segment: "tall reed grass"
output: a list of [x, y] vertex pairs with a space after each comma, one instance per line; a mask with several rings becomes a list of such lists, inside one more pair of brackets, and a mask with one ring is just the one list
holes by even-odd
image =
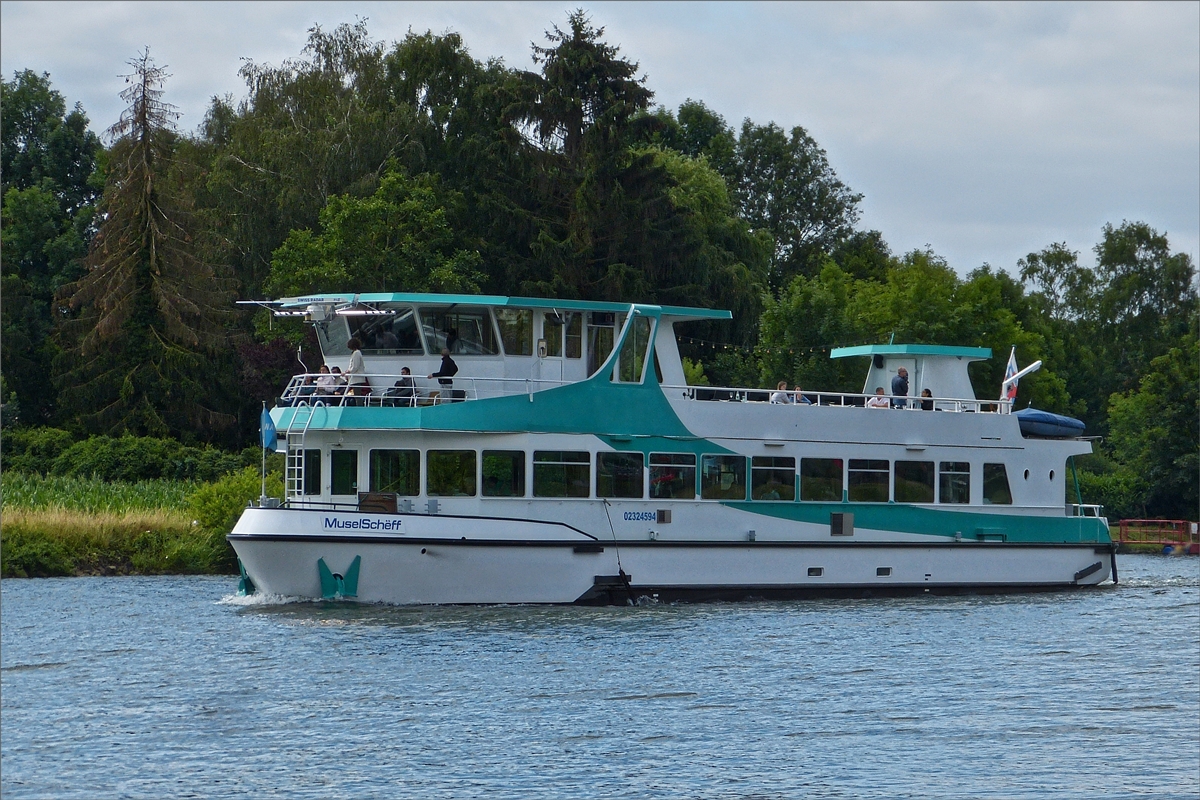
[[169, 510], [186, 514], [189, 498], [199, 485], [193, 482], [165, 480], [149, 480], [134, 482], [106, 482], [98, 479], [62, 476], [44, 476], [9, 471], [0, 478], [0, 494], [4, 510], [46, 510], [55, 509], [96, 514], [120, 514], [133, 511]]
[[2, 542], [0, 573], [3, 577], [40, 577], [88, 574], [163, 574], [227, 572], [230, 565], [223, 531], [207, 530], [194, 522], [188, 501], [200, 484], [159, 479], [134, 482], [107, 482], [92, 478], [41, 476], [7, 471], [0, 479]]

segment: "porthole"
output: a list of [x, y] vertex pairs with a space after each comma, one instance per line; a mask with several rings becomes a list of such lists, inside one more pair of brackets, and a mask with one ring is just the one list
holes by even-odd
[[877, 577], [886, 577], [891, 575], [892, 571], [892, 567], [877, 567], [876, 573]]
[[1023, 475], [1024, 479], [1027, 480], [1029, 479], [1030, 471], [1027, 469], [1025, 469]]
[[1049, 473], [1049, 478], [1051, 482], [1052, 480], [1053, 482], [1055, 473], [1054, 470], [1050, 470]]
[[807, 573], [809, 577], [821, 577], [823, 574], [823, 567], [808, 567]]

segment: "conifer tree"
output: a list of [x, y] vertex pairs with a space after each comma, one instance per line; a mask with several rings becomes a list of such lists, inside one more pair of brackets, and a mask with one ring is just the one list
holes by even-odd
[[223, 367], [215, 362], [228, 347], [225, 321], [230, 317], [232, 297], [224, 272], [198, 257], [188, 209], [182, 205], [171, 181], [171, 155], [176, 142], [174, 107], [162, 99], [166, 70], [155, 65], [147, 50], [128, 63], [134, 68], [120, 97], [129, 105], [108, 133], [113, 141], [99, 227], [85, 262], [86, 274], [60, 291], [60, 309], [66, 316], [59, 333], [64, 347], [57, 377], [65, 411], [74, 413], [80, 426], [90, 431], [161, 435], [195, 434], [210, 439], [234, 419], [214, 408]]

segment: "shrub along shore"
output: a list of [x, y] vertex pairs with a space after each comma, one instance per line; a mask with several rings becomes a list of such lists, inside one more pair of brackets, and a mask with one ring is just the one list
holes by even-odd
[[[85, 575], [172, 574], [236, 574], [236, 558], [225, 537], [248, 502], [261, 494], [260, 471], [250, 466], [207, 483], [158, 479], [133, 482], [6, 472], [0, 481], [4, 501], [0, 513], [0, 576], [7, 578]], [[267, 491], [271, 496], [282, 497], [282, 482], [277, 470], [268, 474]]]

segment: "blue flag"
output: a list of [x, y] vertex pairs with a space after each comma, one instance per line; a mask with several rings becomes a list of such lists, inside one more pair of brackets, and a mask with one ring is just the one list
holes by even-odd
[[262, 447], [266, 450], [274, 451], [276, 447], [277, 437], [276, 428], [268, 411], [264, 406], [260, 421], [261, 439]]

